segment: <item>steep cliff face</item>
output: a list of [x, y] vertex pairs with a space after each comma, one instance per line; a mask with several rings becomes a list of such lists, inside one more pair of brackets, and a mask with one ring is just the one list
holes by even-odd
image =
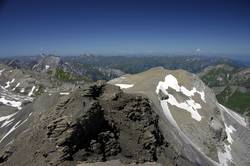
[[134, 75], [127, 75], [109, 82], [110, 83], [119, 86], [127, 93], [137, 93], [145, 95], [152, 101], [156, 109], [155, 109], [160, 116], [160, 129], [163, 133], [164, 137], [169, 140], [182, 155], [187, 157], [194, 165], [249, 165], [250, 149], [247, 145], [249, 144], [250, 140], [248, 139], [250, 135], [249, 128], [244, 118], [223, 106], [218, 103], [213, 93], [196, 75], [180, 70], [171, 71], [160, 68], [155, 68], [148, 71]]

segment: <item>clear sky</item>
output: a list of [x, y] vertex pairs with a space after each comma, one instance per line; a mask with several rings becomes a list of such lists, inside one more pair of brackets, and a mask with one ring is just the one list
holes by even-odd
[[192, 53], [209, 54], [217, 53], [232, 54], [241, 54], [250, 55], [250, 0], [174, 0], [170, 1], [166, 0], [0, 0], [0, 56], [17, 55], [27, 55], [38, 54], [42, 52], [54, 53], [60, 55], [88, 53], [106, 54], [113, 53], [163, 53], [188, 54]]

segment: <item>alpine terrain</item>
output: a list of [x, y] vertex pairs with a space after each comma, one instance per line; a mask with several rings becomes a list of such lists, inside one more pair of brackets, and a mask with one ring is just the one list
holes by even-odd
[[213, 92], [195, 75], [182, 70], [166, 70], [162, 68], [154, 68], [142, 73], [134, 75], [126, 75], [108, 82], [121, 87], [124, 92], [131, 94], [141, 94], [147, 96], [154, 106], [154, 109], [160, 117], [159, 124], [160, 128], [165, 139], [169, 141], [171, 145], [174, 145], [175, 149], [179, 152], [179, 156], [183, 156], [194, 165], [250, 165], [250, 149], [249, 145], [250, 141], [250, 133], [249, 126], [244, 117], [241, 116], [233, 111], [218, 103]]
[[250, 152], [249, 141], [250, 132], [247, 120], [242, 116], [218, 103], [214, 94], [197, 76], [183, 70], [169, 70], [159, 67], [140, 73], [132, 75], [127, 74], [109, 81], [99, 81], [95, 82], [77, 81], [61, 79], [53, 75], [63, 63], [57, 58], [45, 57], [33, 65], [31, 69], [2, 64], [0, 68], [0, 148], [0, 165], [77, 165], [81, 166], [94, 165], [183, 165], [249, 165]]

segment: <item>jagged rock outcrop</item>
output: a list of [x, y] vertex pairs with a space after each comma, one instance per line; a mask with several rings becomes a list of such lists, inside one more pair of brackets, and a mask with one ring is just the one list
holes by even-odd
[[46, 111], [34, 113], [34, 117], [27, 129], [19, 135], [1, 151], [0, 162], [4, 165], [15, 165], [17, 162], [20, 165], [68, 165], [91, 162], [102, 162], [108, 160], [118, 160], [125, 164], [133, 163], [156, 162], [167, 144], [164, 140], [158, 126], [158, 117], [152, 109], [151, 105], [148, 99], [139, 95], [129, 95], [122, 92], [118, 87], [111, 85], [107, 85], [101, 81], [95, 84], [89, 85], [78, 89], [69, 95], [59, 97], [57, 103]]

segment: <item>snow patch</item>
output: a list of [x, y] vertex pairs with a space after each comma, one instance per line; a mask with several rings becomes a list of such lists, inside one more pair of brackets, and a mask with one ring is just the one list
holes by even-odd
[[[232, 145], [234, 140], [233, 139], [231, 135], [234, 132], [236, 132], [236, 130], [232, 125], [228, 125], [225, 120], [224, 116], [222, 113], [222, 118], [224, 122], [225, 126], [225, 131], [227, 135], [227, 140], [229, 144], [224, 143], [224, 148], [223, 150], [219, 149], [218, 152], [219, 165], [223, 166], [227, 166], [229, 162], [233, 162], [233, 160], [231, 152], [231, 145]], [[237, 114], [235, 112], [235, 115], [233, 114], [234, 112], [230, 110], [223, 106], [224, 105], [219, 104], [220, 107], [224, 109], [221, 110], [226, 112], [233, 118], [242, 125], [244, 126], [244, 119]]]
[[71, 93], [67, 92], [60, 92], [60, 95], [69, 95]]
[[1, 69], [0, 72], [0, 76], [1, 76], [3, 71], [5, 71], [5, 69]]
[[177, 107], [181, 109], [183, 109], [189, 112], [190, 113], [192, 118], [198, 121], [201, 121], [201, 117], [200, 114], [199, 114], [197, 109], [201, 109], [201, 105], [200, 104], [195, 102], [195, 101], [191, 99], [181, 103], [178, 102], [173, 95], [169, 94], [168, 93], [169, 98], [166, 102]]
[[12, 91], [15, 91], [16, 88], [19, 87], [20, 83], [19, 81], [14, 88], [13, 87]]
[[3, 95], [0, 99], [0, 103], [3, 103], [5, 105], [18, 108], [18, 110], [21, 110], [22, 106], [21, 108], [22, 103], [23, 102], [10, 100], [6, 99]]
[[233, 142], [233, 138], [232, 140], [231, 134], [237, 130], [232, 126], [233, 125], [227, 126], [226, 122], [225, 124], [225, 130], [227, 135], [227, 139], [230, 144], [234, 143]]
[[19, 91], [22, 93], [26, 92], [25, 91], [25, 89], [23, 88]]
[[47, 70], [51, 67], [49, 65], [45, 65], [45, 69]]
[[199, 93], [203, 101], [205, 101], [205, 97], [204, 92], [201, 92], [197, 91], [195, 87], [190, 91], [186, 88], [183, 86], [180, 87], [177, 80], [174, 76], [170, 75], [167, 75], [164, 82], [162, 81], [159, 82], [156, 89], [156, 93], [159, 94], [160, 90], [166, 95], [169, 97], [168, 99], [163, 101], [179, 108], [188, 111], [191, 115], [191, 117], [197, 121], [200, 121], [202, 118], [198, 111], [198, 109], [200, 109], [202, 108], [200, 104], [195, 102], [192, 98], [189, 99], [181, 103], [178, 102], [173, 95], [169, 94], [166, 90], [170, 87], [178, 92], [180, 92], [189, 97], [193, 96], [195, 93]]
[[28, 96], [32, 96], [35, 89], [35, 86], [33, 86], [31, 90], [28, 94]]
[[[177, 79], [172, 75], [170, 74], [165, 77], [165, 81], [164, 82], [160, 81], [159, 84], [164, 84], [164, 86], [167, 90], [170, 87], [171, 88], [178, 92], [180, 92], [189, 97], [191, 97], [195, 95], [195, 93], [198, 93], [203, 101], [205, 102], [205, 95], [204, 91], [198, 91], [194, 86], [192, 90], [188, 90], [187, 88], [183, 86], [179, 86]], [[159, 89], [156, 90], [159, 91]]]
[[11, 83], [13, 83], [15, 81], [14, 77], [11, 81], [7, 81], [6, 84], [7, 85], [3, 88], [9, 88]]
[[232, 161], [231, 149], [230, 145], [228, 145], [224, 144], [224, 151], [219, 151], [218, 153], [219, 165], [223, 166], [227, 166], [228, 165], [228, 161]]
[[120, 87], [122, 89], [126, 89], [130, 88], [134, 86], [134, 84], [115, 84], [115, 85]]

